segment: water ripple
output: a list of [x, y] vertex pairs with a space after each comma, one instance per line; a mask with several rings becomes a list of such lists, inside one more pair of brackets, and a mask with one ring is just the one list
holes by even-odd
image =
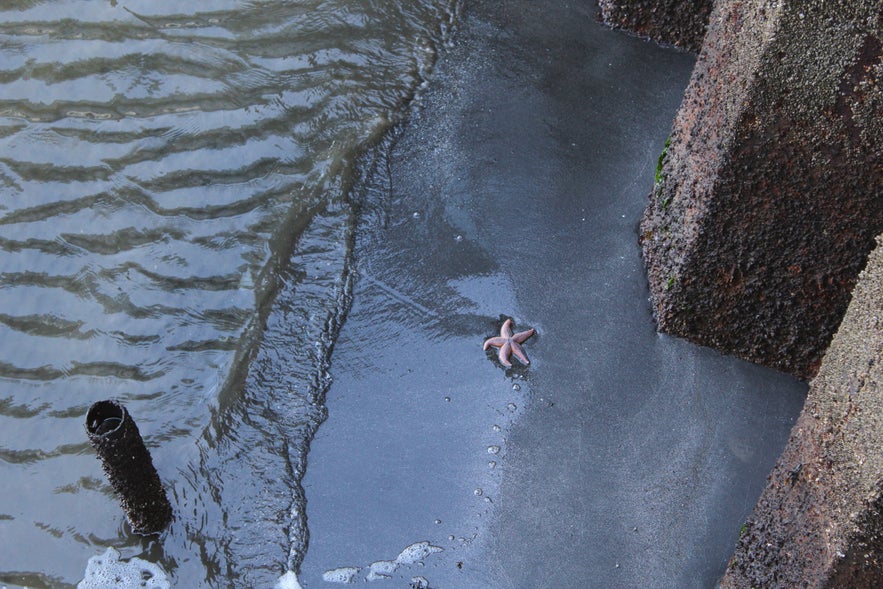
[[[99, 466], [84, 443], [83, 414], [92, 401], [123, 398], [155, 453], [163, 477], [188, 508], [163, 543], [179, 586], [228, 586], [237, 575], [245, 585], [278, 577], [280, 565], [296, 566], [305, 547], [303, 522], [289, 518], [303, 501], [299, 483], [309, 437], [320, 420], [329, 354], [347, 303], [350, 212], [345, 191], [349, 166], [360, 149], [397, 119], [431, 64], [453, 16], [451, 0], [321, 0], [269, 1], [209, 0], [192, 5], [175, 0], [61, 0], [57, 2], [14, 0], [0, 7], [0, 423], [0, 513], [15, 515], [2, 523], [4, 537], [16, 538], [16, 550], [0, 553], [0, 581], [21, 570], [54, 586], [75, 585], [96, 544], [141, 546], [119, 530], [119, 510], [100, 485], [82, 483], [100, 476]], [[279, 291], [297, 300], [280, 309], [273, 301]], [[248, 488], [264, 495], [256, 504], [243, 495]], [[226, 477], [240, 481], [243, 489], [222, 488]], [[278, 555], [265, 546], [262, 537], [278, 544]], [[233, 538], [223, 522], [241, 526]]]

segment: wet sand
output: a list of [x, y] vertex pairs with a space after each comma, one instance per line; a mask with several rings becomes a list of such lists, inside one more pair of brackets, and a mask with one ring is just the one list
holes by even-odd
[[[459, 30], [404, 125], [366, 158], [354, 197], [359, 206], [354, 303], [333, 353], [327, 419], [312, 442], [304, 484], [311, 541], [299, 578], [306, 589], [376, 578], [378, 587], [428, 586], [434, 589], [609, 587], [712, 587], [722, 573], [740, 531], [801, 407], [807, 386], [793, 378], [655, 333], [637, 240], [637, 225], [653, 182], [655, 165], [691, 71], [694, 57], [605, 29], [596, 22], [594, 3], [540, 3], [521, 1], [465, 3]], [[533, 327], [539, 333], [523, 344], [531, 365], [505, 369], [481, 343], [498, 333], [504, 318], [512, 318], [518, 331]]]

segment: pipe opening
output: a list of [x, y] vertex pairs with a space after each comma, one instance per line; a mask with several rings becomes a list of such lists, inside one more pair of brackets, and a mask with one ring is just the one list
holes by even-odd
[[87, 431], [90, 435], [97, 436], [103, 436], [115, 431], [120, 428], [125, 417], [125, 408], [117, 402], [113, 401], [101, 401], [92, 405], [87, 415]]
[[157, 534], [166, 528], [172, 517], [172, 509], [152, 461], [151, 457], [131, 416], [120, 402], [113, 400], [95, 402], [87, 413], [85, 425], [88, 437], [117, 496], [134, 533], [145, 535]]

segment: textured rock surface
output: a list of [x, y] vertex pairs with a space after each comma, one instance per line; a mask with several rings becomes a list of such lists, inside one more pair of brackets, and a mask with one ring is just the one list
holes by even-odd
[[724, 589], [759, 587], [794, 587], [867, 588], [883, 586], [883, 411], [883, 235], [853, 293], [853, 299], [812, 385], [803, 411], [753, 513], [744, 528], [722, 585]]
[[741, 2], [726, 0], [715, 3], [707, 37], [682, 104], [641, 229], [641, 240], [649, 277], [652, 302], [660, 330], [806, 378], [812, 376], [848, 304], [850, 292], [883, 223], [883, 108], [881, 23], [883, 4], [878, 0], [783, 2]]
[[668, 43], [697, 53], [701, 48], [713, 2], [712, 0], [598, 0], [602, 21], [611, 26], [624, 29], [660, 42]]

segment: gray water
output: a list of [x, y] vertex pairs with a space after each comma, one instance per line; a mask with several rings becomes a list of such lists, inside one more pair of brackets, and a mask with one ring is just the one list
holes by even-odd
[[[137, 556], [159, 564], [178, 587], [271, 586], [280, 575], [299, 566], [308, 542], [300, 483], [309, 441], [323, 417], [329, 353], [350, 301], [353, 211], [347, 195], [353, 158], [396, 121], [430, 69], [455, 20], [456, 0], [348, 0], [276, 2], [197, 2], [133, 0], [41, 2], [20, 0], [0, 8], [0, 584], [33, 587], [71, 587], [82, 578], [87, 560], [113, 545], [126, 558]], [[121, 398], [139, 425], [175, 507], [175, 520], [160, 542], [132, 535], [83, 431], [84, 415], [93, 401]]]

